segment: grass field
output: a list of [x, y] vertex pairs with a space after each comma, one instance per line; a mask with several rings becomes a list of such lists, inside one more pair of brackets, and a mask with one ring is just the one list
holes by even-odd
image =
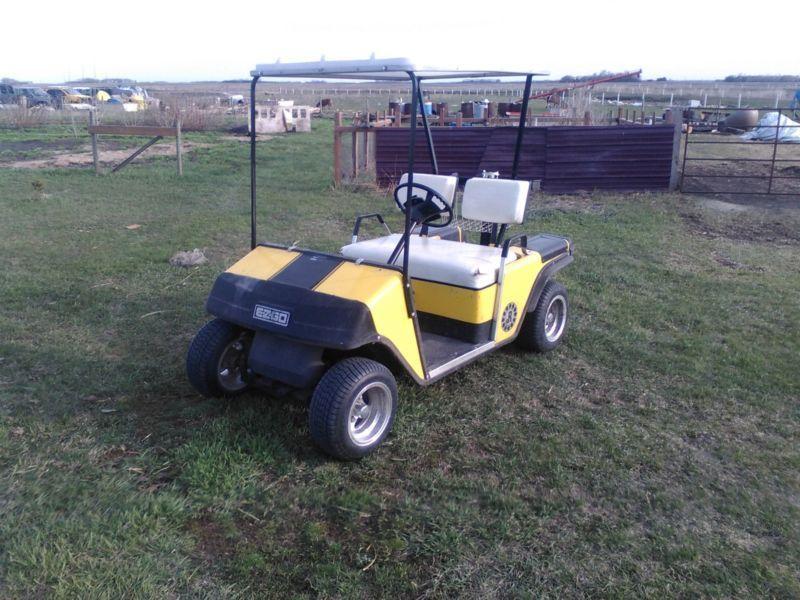
[[[692, 197], [664, 194], [539, 197], [528, 228], [567, 234], [575, 240], [577, 261], [559, 276], [571, 292], [572, 319], [565, 345], [550, 355], [531, 355], [509, 347], [424, 390], [402, 380], [399, 416], [387, 445], [360, 463], [330, 461], [309, 443], [306, 407], [298, 401], [252, 394], [233, 401], [205, 401], [190, 389], [183, 371], [185, 348], [206, 317], [203, 303], [215, 276], [248, 249], [247, 145], [228, 135], [188, 134], [199, 146], [188, 155], [182, 179], [167, 156], [137, 163], [117, 174], [98, 178], [88, 169], [0, 171], [0, 597], [394, 598], [459, 597], [800, 597], [800, 297], [800, 217], [790, 212], [714, 212]], [[366, 188], [330, 190], [330, 122], [315, 122], [315, 134], [271, 138], [261, 150], [261, 238], [335, 251], [346, 239], [355, 213], [392, 210], [390, 199]], [[167, 264], [174, 251], [204, 248], [210, 264], [186, 270]], [[26, 137], [70, 137], [66, 128], [0, 133], [0, 145]]]

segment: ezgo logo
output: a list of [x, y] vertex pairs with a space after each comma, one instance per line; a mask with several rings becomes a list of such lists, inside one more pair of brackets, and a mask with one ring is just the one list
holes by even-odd
[[273, 324], [285, 327], [288, 325], [290, 318], [290, 313], [286, 311], [281, 310], [267, 306], [261, 305], [256, 305], [253, 314], [253, 318]]

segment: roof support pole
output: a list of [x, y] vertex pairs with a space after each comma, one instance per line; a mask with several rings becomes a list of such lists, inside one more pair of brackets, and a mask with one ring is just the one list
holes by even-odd
[[520, 156], [522, 144], [526, 123], [527, 114], [532, 82], [532, 75], [526, 75], [525, 85], [516, 140], [514, 152], [514, 157], [511, 178], [516, 180], [518, 173]]
[[256, 198], [256, 125], [255, 121], [256, 109], [256, 86], [261, 76], [255, 75], [250, 83], [250, 104], [249, 108], [250, 120], [250, 201], [251, 223], [251, 249], [255, 248], [257, 244]]
[[426, 137], [427, 145], [430, 157], [432, 170], [433, 174], [439, 174], [438, 165], [430, 126], [424, 108], [424, 104], [423, 95], [421, 87], [421, 80], [417, 77], [417, 100], [420, 112], [423, 118], [423, 125]]
[[[417, 102], [413, 100], [411, 104], [409, 146], [407, 171], [408, 175], [406, 192], [405, 217], [403, 240], [403, 279], [409, 316], [414, 317], [414, 311], [409, 272], [410, 235], [412, 226], [411, 217], [415, 154], [417, 107]], [[411, 98], [417, 98], [418, 82], [415, 72], [408, 72], [412, 85]]]

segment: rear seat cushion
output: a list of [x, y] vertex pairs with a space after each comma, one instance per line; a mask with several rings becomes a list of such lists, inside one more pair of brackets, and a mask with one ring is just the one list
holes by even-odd
[[[447, 240], [416, 236], [410, 236], [411, 244], [409, 260], [409, 273], [412, 278], [422, 279], [450, 284], [473, 289], [480, 289], [496, 283], [501, 257], [500, 248]], [[386, 264], [392, 252], [401, 238], [400, 233], [344, 246], [341, 251], [342, 255], [351, 259], [362, 259], [373, 262]], [[511, 262], [516, 259], [516, 254], [511, 252], [505, 262]], [[402, 265], [402, 252], [394, 264]]]
[[462, 198], [462, 218], [484, 222], [502, 224], [522, 223], [524, 219], [526, 203], [530, 185], [527, 181], [499, 179], [472, 178], [467, 181]]

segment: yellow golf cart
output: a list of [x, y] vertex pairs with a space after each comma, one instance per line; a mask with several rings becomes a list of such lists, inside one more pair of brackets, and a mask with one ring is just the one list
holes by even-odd
[[[188, 351], [187, 372], [192, 385], [205, 396], [234, 396], [253, 386], [311, 391], [309, 418], [312, 438], [328, 454], [343, 459], [357, 459], [374, 450], [389, 434], [398, 404], [396, 373], [404, 372], [418, 384], [428, 385], [514, 340], [526, 350], [549, 351], [560, 345], [567, 324], [568, 302], [567, 290], [552, 277], [574, 259], [570, 239], [549, 234], [505, 236], [508, 226], [523, 223], [530, 182], [516, 179], [533, 74], [502, 71], [458, 71], [419, 68], [406, 59], [370, 60], [258, 65], [252, 73], [250, 111], [254, 121], [256, 84], [263, 77], [411, 81], [412, 102], [408, 167], [394, 191], [394, 201], [405, 216], [403, 232], [391, 233], [380, 214], [358, 216], [350, 242], [334, 255], [298, 247], [256, 242], [256, 133], [251, 130], [251, 251], [217, 278], [207, 302], [207, 311], [215, 317], [198, 332]], [[510, 179], [467, 178], [461, 195], [461, 218], [486, 224], [480, 243], [470, 243], [453, 223], [459, 177], [439, 174], [428, 119], [422, 119], [432, 161], [426, 169], [415, 165], [414, 154], [418, 115], [422, 110], [421, 82], [425, 80], [526, 75], [526, 84]], [[362, 220], [376, 218], [387, 233], [375, 239], [358, 239]]]

